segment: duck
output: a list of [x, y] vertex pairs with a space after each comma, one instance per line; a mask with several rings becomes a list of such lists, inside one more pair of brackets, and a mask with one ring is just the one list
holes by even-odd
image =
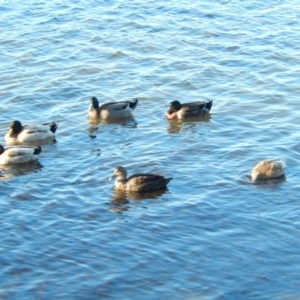
[[20, 164], [35, 161], [38, 159], [38, 154], [40, 154], [42, 150], [43, 149], [39, 146], [34, 147], [24, 146], [17, 146], [4, 148], [4, 146], [0, 144], [0, 163], [1, 165], [14, 164]]
[[5, 138], [6, 143], [30, 143], [39, 142], [47, 140], [53, 140], [55, 137], [55, 133], [57, 129], [58, 124], [54, 122], [50, 123], [38, 124], [22, 125], [21, 121], [15, 120], [10, 123], [10, 130], [6, 133]]
[[173, 178], [165, 178], [164, 176], [155, 174], [134, 174], [127, 178], [127, 172], [125, 168], [120, 166], [115, 168], [112, 177], [109, 179], [117, 178], [115, 182], [115, 188], [121, 190], [129, 192], [148, 192], [157, 190], [162, 189], [166, 189], [167, 185]]
[[126, 118], [132, 116], [133, 112], [136, 107], [138, 103], [138, 99], [134, 99], [131, 101], [117, 101], [104, 103], [99, 106], [99, 102], [97, 98], [95, 97], [91, 97], [90, 102], [90, 104], [88, 112], [90, 118], [100, 118], [106, 120], [104, 119]]
[[176, 100], [169, 103], [169, 108], [165, 114], [167, 118], [171, 120], [176, 119], [182, 119], [200, 117], [210, 112], [213, 102], [213, 100], [209, 100], [194, 102], [186, 103], [182, 104], [178, 101]]
[[280, 159], [268, 159], [260, 162], [254, 167], [251, 173], [251, 177], [253, 181], [257, 181], [267, 179], [272, 179], [277, 178], [281, 176], [285, 173], [286, 165], [286, 160]]

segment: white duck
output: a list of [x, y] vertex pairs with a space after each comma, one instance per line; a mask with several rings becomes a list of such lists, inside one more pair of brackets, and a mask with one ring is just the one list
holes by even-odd
[[286, 161], [282, 159], [274, 159], [272, 160], [264, 160], [258, 163], [253, 169], [251, 175], [252, 180], [255, 181], [266, 179], [270, 179], [277, 178], [281, 176], [285, 173], [286, 165]]
[[138, 102], [137, 98], [131, 101], [120, 101], [110, 102], [104, 103], [99, 106], [99, 102], [97, 98], [96, 97], [92, 97], [90, 101], [89, 111], [88, 111], [90, 119], [91, 118], [111, 119], [118, 118], [124, 118], [132, 116], [133, 112], [136, 107], [138, 103]]
[[55, 134], [58, 124], [53, 122], [52, 123], [38, 124], [23, 125], [20, 121], [16, 120], [10, 123], [10, 129], [5, 136], [5, 141], [8, 143], [31, 143], [52, 140], [55, 138]]
[[40, 146], [35, 147], [19, 146], [10, 147], [4, 148], [1, 144], [0, 146], [0, 163], [1, 165], [14, 164], [29, 163], [28, 162], [36, 161], [38, 158], [37, 154], [38, 155], [42, 150]]

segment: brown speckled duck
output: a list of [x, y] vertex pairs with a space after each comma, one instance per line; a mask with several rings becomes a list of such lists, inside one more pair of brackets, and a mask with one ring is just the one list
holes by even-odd
[[147, 192], [162, 189], [166, 189], [167, 185], [173, 178], [166, 178], [163, 176], [155, 174], [136, 174], [131, 176], [127, 178], [127, 170], [123, 167], [115, 167], [113, 175], [111, 178], [117, 177], [115, 184], [115, 188], [126, 191], [131, 192]]
[[103, 103], [104, 104], [99, 105], [99, 101], [96, 97], [92, 97], [90, 101], [90, 104], [88, 113], [90, 118], [111, 119], [124, 118], [132, 116], [133, 112], [136, 107], [138, 103], [138, 102], [137, 98], [131, 101], [119, 101]]
[[174, 119], [180, 119], [193, 118], [200, 117], [208, 113], [209, 113], [213, 103], [213, 100], [208, 100], [196, 102], [187, 103], [181, 104], [179, 101], [175, 100], [176, 101], [172, 101], [169, 105], [169, 108], [165, 114], [167, 118], [171, 120]]
[[286, 165], [286, 161], [282, 159], [275, 159], [271, 160], [265, 160], [258, 163], [253, 169], [251, 175], [251, 177], [253, 181], [257, 181], [265, 179], [270, 179], [277, 178], [281, 176], [285, 173]]

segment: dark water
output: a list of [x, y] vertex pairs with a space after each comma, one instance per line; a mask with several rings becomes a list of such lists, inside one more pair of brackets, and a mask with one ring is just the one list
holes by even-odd
[[[0, 56], [1, 102], [0, 133], [3, 141], [11, 120], [18, 119], [25, 122], [59, 122], [55, 143], [44, 145], [38, 164], [16, 168], [1, 167], [0, 188], [1, 237], [0, 256], [0, 299], [300, 299], [300, 260], [299, 154], [300, 148], [298, 128], [299, 109], [299, 70], [300, 6], [297, 1], [221, 1], [217, 2], [158, 1], [138, 1], [54, 1], [0, 2]], [[129, 173], [154, 172], [173, 177], [166, 191], [142, 195], [117, 193], [109, 179], [115, 166], [125, 166]], [[133, 118], [116, 122], [96, 122], [86, 118], [90, 96], [96, 96], [102, 101], [127, 100], [137, 97], [140, 101]], [[196, 121], [170, 122], [163, 117], [170, 100], [192, 101], [214, 98], [214, 104], [209, 116]], [[249, 178], [252, 167], [263, 158], [287, 158], [287, 171], [284, 178], [254, 185]]]

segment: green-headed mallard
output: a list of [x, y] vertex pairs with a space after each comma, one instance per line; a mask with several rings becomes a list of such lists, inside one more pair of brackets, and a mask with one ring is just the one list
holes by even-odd
[[123, 167], [115, 167], [113, 175], [111, 178], [117, 177], [115, 184], [115, 188], [126, 191], [131, 192], [147, 192], [162, 189], [166, 189], [167, 185], [173, 178], [166, 178], [163, 176], [155, 174], [136, 174], [131, 176], [127, 178], [127, 170]]
[[252, 180], [255, 181], [266, 179], [270, 179], [277, 178], [281, 176], [285, 173], [286, 165], [286, 161], [282, 159], [274, 159], [272, 160], [264, 160], [258, 163], [253, 169], [251, 175]]
[[9, 132], [5, 136], [5, 141], [8, 143], [29, 143], [40, 142], [49, 140], [53, 140], [55, 137], [54, 135], [59, 124], [53, 122], [53, 123], [38, 124], [22, 125], [21, 121], [16, 120], [11, 123]]
[[42, 150], [40, 146], [35, 147], [19, 146], [10, 147], [4, 148], [1, 144], [0, 146], [0, 163], [1, 165], [26, 163], [37, 160], [38, 158], [37, 156]]
[[209, 113], [213, 103], [213, 100], [210, 100], [195, 102], [181, 104], [179, 101], [175, 100], [176, 101], [172, 101], [169, 105], [169, 108], [166, 113], [166, 117], [171, 120], [174, 119], [178, 119], [193, 118], [200, 117], [208, 113]]
[[99, 101], [96, 97], [92, 97], [90, 101], [89, 111], [88, 111], [90, 119], [91, 118], [111, 119], [124, 118], [132, 116], [133, 112], [136, 107], [138, 103], [138, 102], [137, 98], [131, 101], [121, 101], [102, 103], [104, 104], [99, 105]]

